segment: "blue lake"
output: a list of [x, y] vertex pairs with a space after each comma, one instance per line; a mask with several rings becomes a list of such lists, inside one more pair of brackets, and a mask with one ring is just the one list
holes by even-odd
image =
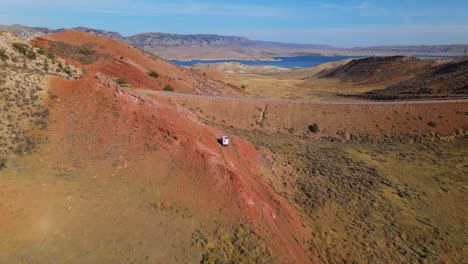
[[[238, 62], [247, 65], [257, 66], [261, 65], [268, 66], [273, 66], [285, 68], [301, 68], [312, 67], [321, 64], [329, 62], [334, 62], [339, 61], [350, 58], [364, 58], [369, 56], [316, 56], [305, 56], [283, 57], [274, 57], [275, 61], [263, 61], [241, 60], [193, 60], [189, 61], [171, 60], [171, 62], [181, 66], [191, 66], [195, 64], [224, 63], [222, 62]], [[415, 57], [445, 58], [457, 57], [455, 56], [437, 56], [417, 55]]]
[[293, 57], [274, 57], [275, 61], [263, 61], [241, 60], [195, 60], [187, 61], [171, 60], [171, 62], [181, 66], [191, 66], [195, 64], [203, 63], [204, 64], [213, 63], [234, 62], [238, 62], [246, 65], [257, 66], [273, 66], [285, 68], [301, 68], [310, 67], [329, 62], [333, 62], [342, 60], [350, 58], [364, 58], [359, 56], [295, 56]]

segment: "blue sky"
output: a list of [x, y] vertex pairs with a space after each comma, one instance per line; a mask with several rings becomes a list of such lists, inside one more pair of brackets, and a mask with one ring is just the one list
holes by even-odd
[[0, 24], [18, 24], [56, 28], [82, 26], [116, 31], [128, 35], [145, 32], [162, 32], [187, 34], [206, 33], [243, 36], [253, 39], [297, 43], [326, 44], [343, 47], [382, 45], [455, 44], [468, 44], [468, 0], [422, 1], [324, 1], [302, 0], [295, 1], [279, 0], [233, 0], [229, 1], [197, 0], [152, 1], [148, 0], [86, 0], [82, 1], [70, 0], [0, 0]]

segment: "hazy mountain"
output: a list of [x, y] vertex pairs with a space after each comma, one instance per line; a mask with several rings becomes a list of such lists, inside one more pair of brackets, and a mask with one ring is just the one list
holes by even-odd
[[116, 32], [102, 30], [98, 29], [94, 29], [83, 27], [74, 27], [76, 28], [71, 28], [74, 30], [87, 33], [91, 33], [102, 36], [118, 40], [122, 41], [126, 41], [126, 38], [121, 35], [120, 33]]
[[56, 33], [63, 31], [64, 29], [53, 30], [51, 29], [40, 27], [30, 27], [19, 25], [13, 25], [9, 26], [5, 25], [0, 25], [0, 31], [2, 31], [9, 32], [23, 39], [28, 41], [35, 38], [40, 36], [49, 34]]
[[[390, 46], [358, 47], [347, 49], [334, 47], [327, 45], [320, 45], [285, 43], [251, 40], [245, 37], [229, 36], [223, 36], [211, 34], [204, 34], [188, 35], [164, 33], [143, 33], [130, 36], [123, 36], [117, 32], [108, 31], [83, 27], [71, 28], [77, 31], [92, 33], [122, 41], [151, 52], [162, 57], [169, 59], [218, 59], [227, 58], [250, 59], [270, 59], [276, 56], [289, 56], [305, 54], [315, 54], [319, 53], [328, 54], [359, 55], [439, 55], [462, 55], [468, 47], [468, 45], [430, 45], [408, 46]], [[0, 26], [0, 31], [6, 31], [14, 34], [26, 40], [30, 40], [40, 36], [60, 32], [67, 29], [60, 29], [54, 30], [46, 28], [36, 27], [29, 27], [20, 25]]]
[[168, 47], [173, 47], [186, 46], [193, 47], [216, 46], [220, 47], [235, 46], [249, 45], [254, 42], [244, 37], [222, 36], [209, 34], [187, 35], [174, 34], [162, 33], [142, 33], [125, 38], [128, 42], [143, 48]]
[[382, 52], [405, 53], [422, 53], [426, 54], [433, 53], [449, 53], [464, 54], [466, 48], [468, 50], [468, 45], [464, 44], [454, 44], [452, 45], [424, 45], [402, 46], [385, 46], [363, 47], [356, 47], [349, 50], [353, 50], [351, 51], [373, 52], [377, 53]]

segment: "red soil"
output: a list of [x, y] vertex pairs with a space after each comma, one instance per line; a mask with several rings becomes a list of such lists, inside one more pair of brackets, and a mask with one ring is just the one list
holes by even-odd
[[[165, 204], [181, 203], [197, 211], [223, 221], [249, 221], [266, 240], [283, 263], [307, 263], [312, 261], [301, 244], [307, 237], [298, 215], [290, 205], [267, 184], [258, 177], [262, 161], [254, 148], [240, 138], [232, 137], [230, 147], [224, 148], [217, 143], [217, 139], [226, 132], [201, 123], [193, 113], [163, 99], [148, 99], [119, 88], [112, 79], [119, 77], [128, 78], [132, 86], [149, 85], [148, 80], [144, 78], [148, 69], [154, 69], [163, 75], [169, 74], [178, 81], [174, 81], [175, 89], [189, 91], [189, 85], [195, 81], [190, 75], [192, 73], [159, 59], [154, 59], [138, 50], [116, 41], [78, 32], [69, 31], [34, 41], [37, 45], [47, 46], [48, 41], [65, 41], [70, 44], [94, 43], [97, 51], [125, 57], [121, 60], [116, 57], [85, 66], [86, 71], [82, 79], [73, 81], [52, 77], [50, 81], [50, 91], [58, 97], [49, 102], [51, 123], [49, 133], [51, 159], [58, 164], [71, 161], [103, 177], [119, 176], [119, 171], [131, 171], [133, 176], [151, 178], [163, 186], [166, 197], [171, 197]], [[156, 90], [158, 86], [146, 86]]]

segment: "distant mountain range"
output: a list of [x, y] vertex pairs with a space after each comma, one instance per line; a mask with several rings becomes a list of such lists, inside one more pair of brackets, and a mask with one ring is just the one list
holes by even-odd
[[[187, 35], [164, 33], [155, 33], [151, 32], [138, 34], [126, 37], [117, 32], [108, 31], [83, 27], [71, 28], [73, 30], [95, 34], [119, 40], [143, 49], [147, 50], [155, 54], [168, 59], [216, 59], [226, 58], [249, 59], [270, 59], [276, 56], [287, 56], [318, 53], [328, 55], [338, 54], [343, 55], [393, 55], [397, 54], [406, 55], [463, 55], [468, 47], [468, 45], [437, 45], [403, 46], [384, 46], [348, 48], [339, 48], [326, 45], [298, 44], [261, 41], [253, 40], [243, 37], [208, 34]], [[69, 29], [51, 29], [40, 27], [30, 27], [19, 25], [4, 26], [0, 25], [0, 31], [6, 31], [14, 34], [26, 40], [30, 40], [38, 37], [44, 35], [61, 32]]]

